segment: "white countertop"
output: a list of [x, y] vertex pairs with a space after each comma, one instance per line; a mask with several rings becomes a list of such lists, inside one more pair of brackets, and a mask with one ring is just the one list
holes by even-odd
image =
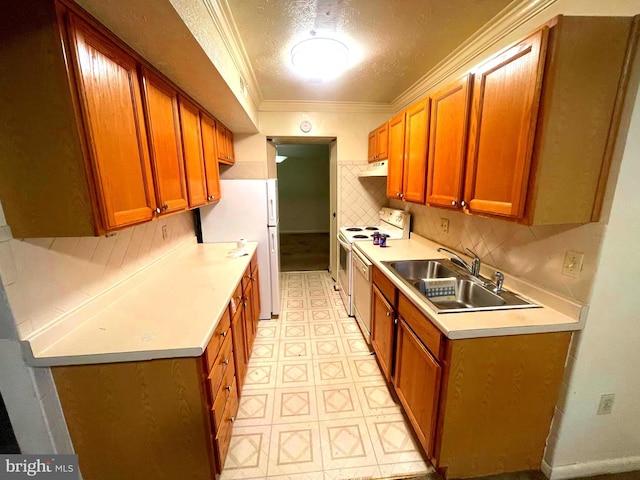
[[247, 243], [247, 255], [232, 259], [228, 254], [237, 247], [235, 243], [196, 244], [195, 239], [182, 245], [161, 259], [89, 303], [71, 313], [46, 330], [28, 338], [23, 343], [26, 363], [35, 366], [71, 365], [146, 360], [162, 358], [201, 356], [257, 247], [255, 242]]
[[[531, 300], [543, 308], [535, 308], [456, 313], [438, 313], [426, 299], [412, 289], [381, 262], [402, 260], [450, 258], [445, 254], [436, 251], [440, 245], [413, 234], [408, 240], [387, 240], [387, 247], [382, 248], [367, 241], [355, 243], [356, 249], [363, 254], [392, 281], [394, 285], [426, 315], [449, 339], [457, 339], [566, 331], [583, 329], [587, 306], [565, 299], [521, 280], [505, 275], [504, 287], [511, 291], [518, 293]], [[483, 264], [481, 275], [491, 278], [496, 269]]]

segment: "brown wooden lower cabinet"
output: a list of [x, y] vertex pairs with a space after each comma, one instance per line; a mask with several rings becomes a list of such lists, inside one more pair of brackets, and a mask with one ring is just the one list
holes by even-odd
[[412, 331], [405, 321], [401, 319], [398, 323], [396, 355], [396, 368], [393, 382], [397, 395], [401, 402], [419, 440], [429, 457], [433, 459], [434, 438], [442, 369], [438, 362]]
[[380, 291], [378, 287], [373, 285], [372, 308], [371, 342], [377, 357], [378, 362], [385, 377], [389, 381], [391, 381], [393, 353], [393, 346], [395, 326], [395, 312], [393, 308]]
[[84, 480], [172, 480], [180, 478], [195, 480], [211, 480], [222, 471], [228, 450], [251, 349], [246, 350], [246, 345], [253, 345], [253, 339], [247, 339], [245, 316], [253, 326], [253, 310], [245, 308], [241, 281], [230, 304], [220, 320], [202, 356], [104, 364], [52, 367], [52, 372]]
[[[391, 386], [398, 398], [422, 448], [436, 468], [446, 478], [468, 478], [511, 472], [539, 469], [559, 392], [572, 332], [560, 332], [451, 340], [444, 336], [427, 317], [405, 296], [397, 290], [379, 270], [374, 269], [373, 331], [376, 332], [376, 317], [387, 317], [383, 312], [396, 310], [398, 320], [395, 328], [377, 329], [378, 341], [372, 343], [383, 372], [387, 365], [393, 365]], [[392, 345], [395, 338], [394, 358], [388, 358], [388, 345]], [[391, 305], [383, 304], [390, 298], [398, 299]], [[481, 311], [482, 316], [493, 314]]]

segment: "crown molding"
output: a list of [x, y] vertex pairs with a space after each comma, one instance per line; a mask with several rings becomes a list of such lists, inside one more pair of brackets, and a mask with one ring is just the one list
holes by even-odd
[[317, 112], [340, 113], [379, 113], [390, 114], [394, 111], [392, 105], [388, 103], [358, 102], [311, 101], [293, 101], [289, 100], [273, 101], [270, 100], [266, 101], [262, 101], [259, 107], [259, 112]]
[[223, 41], [225, 47], [238, 72], [246, 84], [247, 91], [251, 99], [255, 105], [259, 105], [263, 101], [263, 96], [249, 58], [243, 43], [229, 6], [227, 0], [202, 0], [215, 26]]
[[558, 0], [515, 0], [501, 11], [489, 22], [465, 41], [410, 87], [392, 101], [392, 109], [394, 113], [402, 110], [422, 98], [431, 90], [487, 50], [532, 18], [554, 4]]

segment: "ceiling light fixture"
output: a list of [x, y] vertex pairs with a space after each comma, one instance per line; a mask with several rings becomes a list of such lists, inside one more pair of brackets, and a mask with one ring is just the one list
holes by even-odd
[[281, 155], [276, 155], [276, 163], [278, 163], [278, 164], [283, 162], [289, 157]]
[[[337, 40], [331, 38], [311, 36], [313, 37], [301, 41], [294, 45], [291, 51], [291, 61], [296, 70], [305, 77], [311, 80], [322, 81], [334, 78], [341, 74], [349, 65], [349, 49], [345, 44]], [[312, 31], [312, 35], [316, 34]]]

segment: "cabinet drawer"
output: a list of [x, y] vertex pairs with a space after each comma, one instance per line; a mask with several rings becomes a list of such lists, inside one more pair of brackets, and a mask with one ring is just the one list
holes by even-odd
[[206, 369], [207, 373], [211, 372], [213, 365], [223, 343], [228, 334], [230, 326], [230, 319], [231, 319], [228, 307], [224, 312], [217, 327], [216, 328], [205, 350]]
[[224, 411], [232, 389], [236, 389], [235, 370], [235, 365], [233, 359], [232, 359], [225, 372], [221, 386], [216, 396], [211, 410], [211, 414], [213, 425], [213, 431], [217, 433], [220, 427]]
[[215, 399], [218, 390], [221, 384], [228, 366], [230, 365], [233, 360], [232, 355], [232, 346], [231, 331], [228, 330], [227, 338], [225, 340], [218, 356], [216, 359], [208, 377], [208, 383], [209, 387], [210, 399]]
[[234, 423], [238, 408], [238, 399], [236, 391], [235, 379], [223, 414], [221, 423], [217, 433], [215, 441], [218, 458], [218, 471], [222, 471], [228, 451]]
[[396, 303], [396, 288], [393, 284], [379, 269], [374, 266], [373, 269], [373, 283], [376, 285], [387, 300], [394, 307]]
[[442, 345], [443, 336], [440, 332], [422, 312], [420, 312], [401, 292], [398, 299], [398, 315], [402, 317], [415, 333], [418, 337], [436, 358], [441, 359]]

